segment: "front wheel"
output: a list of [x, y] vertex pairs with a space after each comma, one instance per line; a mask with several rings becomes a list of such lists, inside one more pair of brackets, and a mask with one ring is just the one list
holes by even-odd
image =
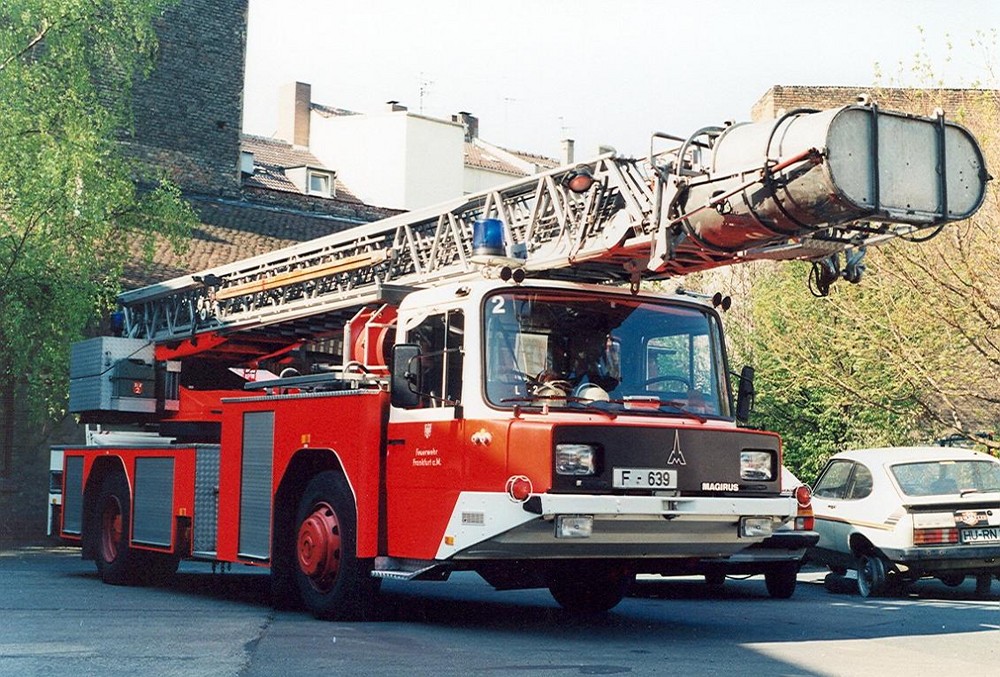
[[612, 566], [578, 566], [556, 567], [550, 574], [548, 588], [554, 599], [566, 610], [580, 615], [603, 613], [616, 606], [624, 597], [634, 577], [632, 572], [623, 567]]
[[861, 555], [858, 562], [857, 590], [861, 596], [866, 598], [882, 594], [885, 590], [887, 578], [885, 564], [881, 558], [873, 554]]
[[772, 598], [786, 599], [791, 597], [794, 593], [797, 584], [798, 566], [797, 562], [783, 562], [767, 570], [764, 574], [766, 587], [769, 594]]
[[305, 606], [319, 619], [355, 620], [367, 617], [373, 608], [379, 581], [371, 577], [372, 560], [359, 560], [357, 556], [357, 520], [353, 495], [344, 476], [340, 472], [326, 471], [315, 476], [308, 484], [299, 502], [295, 520], [296, 528], [294, 562], [294, 577], [299, 594]]

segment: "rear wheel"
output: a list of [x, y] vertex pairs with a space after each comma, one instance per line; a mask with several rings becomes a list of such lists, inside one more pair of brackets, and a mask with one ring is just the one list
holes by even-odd
[[859, 557], [858, 566], [857, 586], [859, 594], [864, 598], [881, 595], [885, 590], [886, 582], [886, 569], [883, 560], [875, 554], [866, 554]]
[[129, 547], [130, 519], [130, 493], [126, 477], [118, 471], [104, 477], [98, 497], [93, 523], [96, 530], [97, 545], [96, 554], [96, 565], [103, 582], [114, 585], [126, 585], [139, 583], [142, 570], [141, 554]]
[[765, 571], [765, 582], [767, 590], [770, 596], [774, 598], [786, 599], [791, 597], [794, 593], [797, 584], [798, 566], [797, 562], [783, 562]]
[[315, 476], [308, 484], [299, 502], [295, 520], [296, 528], [294, 577], [299, 594], [304, 604], [317, 618], [347, 620], [366, 618], [372, 611], [379, 581], [371, 578], [372, 560], [359, 560], [356, 553], [357, 535], [355, 506], [352, 493], [343, 475], [334, 471], [326, 471]]
[[548, 587], [554, 599], [566, 610], [578, 614], [594, 614], [606, 612], [615, 606], [623, 599], [628, 588], [634, 578], [634, 574], [623, 567], [612, 565], [594, 565], [590, 566], [576, 564], [562, 567], [556, 567], [550, 572]]
[[977, 597], [984, 598], [990, 596], [993, 575], [989, 574], [977, 574], [976, 579], [975, 593]]

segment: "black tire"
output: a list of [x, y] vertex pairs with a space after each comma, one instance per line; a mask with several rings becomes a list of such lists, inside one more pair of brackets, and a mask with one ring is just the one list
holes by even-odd
[[295, 583], [302, 602], [317, 618], [329, 620], [364, 620], [372, 614], [379, 581], [371, 577], [373, 560], [359, 560], [356, 555], [357, 535], [357, 519], [353, 495], [346, 480], [340, 472], [326, 471], [312, 477], [301, 497], [296, 514], [293, 560]]
[[975, 594], [977, 598], [986, 598], [990, 596], [993, 576], [987, 573], [977, 574], [976, 577]]
[[706, 585], [713, 588], [717, 588], [724, 585], [726, 578], [726, 573], [711, 571], [704, 574], [704, 577]]
[[855, 592], [856, 588], [856, 584], [842, 574], [831, 572], [824, 577], [824, 587], [829, 593], [838, 594], [849, 594]]
[[937, 577], [940, 582], [949, 587], [958, 587], [965, 581], [965, 575], [961, 573], [949, 572], [940, 574]]
[[866, 598], [879, 596], [885, 592], [887, 579], [885, 563], [877, 554], [866, 554], [859, 557], [857, 571], [857, 585], [859, 594]]
[[610, 565], [583, 565], [575, 564], [563, 567], [555, 567], [550, 571], [548, 585], [550, 593], [560, 606], [573, 614], [588, 615], [602, 613], [608, 611], [617, 605], [624, 597], [634, 578], [634, 573], [620, 566]]
[[766, 570], [764, 574], [766, 587], [769, 594], [772, 598], [785, 599], [792, 597], [796, 588], [798, 571], [798, 562], [783, 562]]
[[129, 538], [131, 522], [131, 499], [127, 480], [122, 472], [112, 472], [103, 479], [91, 523], [96, 541], [96, 566], [103, 582], [112, 585], [134, 585], [142, 582], [143, 555], [129, 546]]

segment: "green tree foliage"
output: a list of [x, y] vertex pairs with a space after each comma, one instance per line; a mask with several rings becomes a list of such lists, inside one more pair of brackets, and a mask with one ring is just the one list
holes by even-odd
[[730, 340], [737, 358], [756, 366], [757, 399], [752, 422], [753, 426], [778, 431], [784, 439], [785, 463], [804, 481], [812, 481], [829, 455], [845, 448], [907, 443], [919, 411], [911, 389], [894, 378], [892, 364], [885, 352], [886, 334], [876, 303], [863, 286], [844, 289], [857, 295], [850, 304], [842, 304], [842, 295], [816, 299], [805, 284], [809, 265], [798, 263], [760, 264], [740, 272], [750, 280], [749, 306], [741, 309], [743, 317], [730, 322]]
[[168, 3], [161, 0], [0, 0], [0, 319], [0, 383], [8, 393], [16, 390], [40, 413], [56, 413], [66, 393], [68, 346], [113, 304], [125, 262], [143, 250], [150, 252], [157, 233], [179, 244], [195, 221], [193, 213], [175, 188], [128, 157], [120, 140], [131, 130], [132, 83], [152, 67], [157, 43], [152, 23]]
[[[837, 282], [828, 298], [813, 298], [806, 286], [808, 263], [749, 266], [738, 274], [748, 303], [730, 326], [730, 336], [736, 357], [757, 366], [758, 396], [754, 424], [783, 434], [787, 463], [806, 480], [811, 479], [830, 454], [845, 448], [884, 444], [925, 443], [956, 433], [993, 449], [1000, 447], [1000, 439], [983, 439], [978, 433], [994, 433], [1000, 421], [1000, 233], [1000, 198], [994, 181], [989, 184], [983, 206], [971, 219], [914, 234], [914, 242], [898, 241], [868, 252], [864, 277], [859, 285]], [[938, 82], [928, 75], [928, 89], [871, 89], [872, 97], [884, 108], [928, 115], [938, 108], [973, 132], [982, 146], [987, 167], [996, 173], [1000, 158], [996, 121], [1000, 115], [1000, 98], [996, 89], [950, 92], [933, 89]], [[921, 74], [933, 71], [924, 58], [918, 64]]]

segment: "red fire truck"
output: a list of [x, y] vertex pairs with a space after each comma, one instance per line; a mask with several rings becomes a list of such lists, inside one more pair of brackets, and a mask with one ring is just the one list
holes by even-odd
[[[820, 292], [841, 276], [857, 283], [866, 247], [967, 217], [979, 208], [988, 175], [972, 135], [949, 121], [879, 111], [870, 105], [818, 112], [794, 111], [774, 121], [705, 128], [688, 138], [655, 135], [649, 157], [639, 161], [610, 154], [429, 208], [120, 295], [120, 335], [87, 340], [73, 347], [70, 405], [85, 424], [147, 433], [122, 444], [63, 448], [61, 537], [80, 544], [108, 584], [146, 583], [171, 574], [182, 558], [269, 567], [277, 603], [301, 602], [319, 618], [356, 618], [370, 611], [382, 578], [442, 580], [457, 570], [473, 570], [498, 589], [546, 586], [564, 608], [589, 613], [617, 605], [635, 574], [689, 572], [692, 562], [766, 547], [773, 530], [795, 517], [797, 500], [780, 492], [781, 447], [778, 435], [744, 428], [753, 392], [751, 368], [732, 377], [719, 313], [728, 298], [657, 294], [642, 283], [754, 259], [811, 259]], [[796, 548], [785, 533], [780, 547]]]

